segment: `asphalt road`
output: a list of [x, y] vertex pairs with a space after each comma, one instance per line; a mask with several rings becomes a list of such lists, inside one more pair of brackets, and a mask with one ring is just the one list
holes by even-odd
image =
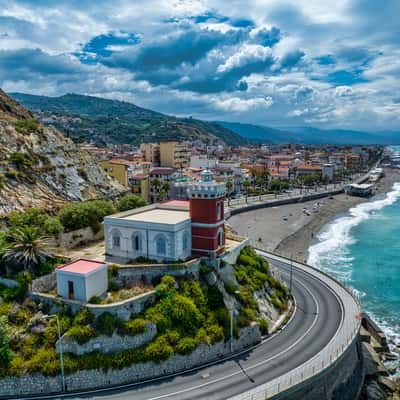
[[[341, 324], [343, 313], [341, 303], [335, 294], [323, 283], [316, 278], [303, 271], [293, 267], [293, 293], [297, 306], [296, 312], [287, 326], [279, 333], [265, 340], [261, 343], [248, 351], [229, 360], [171, 377], [134, 385], [127, 385], [122, 388], [104, 390], [100, 392], [67, 396], [72, 399], [79, 399], [88, 398], [102, 400], [147, 400], [166, 399], [193, 400], [198, 399], [217, 400], [226, 399], [232, 396], [237, 395], [282, 375], [307, 361], [323, 349], [333, 337]], [[289, 267], [284, 263], [273, 261], [272, 263], [281, 270], [283, 279], [289, 281]], [[60, 395], [48, 398], [60, 398]]]

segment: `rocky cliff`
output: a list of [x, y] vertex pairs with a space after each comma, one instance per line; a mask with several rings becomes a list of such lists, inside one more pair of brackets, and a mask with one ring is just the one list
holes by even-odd
[[53, 127], [44, 126], [35, 121], [31, 112], [9, 97], [0, 88], [0, 217], [15, 209], [21, 210], [30, 207], [37, 207], [56, 208], [66, 201], [79, 201], [94, 198], [111, 198], [123, 192], [124, 188], [110, 178], [103, 172], [94, 158], [89, 153], [82, 151], [70, 140], [66, 138]]

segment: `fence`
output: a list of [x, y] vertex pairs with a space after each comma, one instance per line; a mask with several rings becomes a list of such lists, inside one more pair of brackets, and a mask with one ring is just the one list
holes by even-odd
[[[284, 392], [295, 386], [307, 381], [333, 365], [347, 350], [358, 336], [361, 324], [361, 307], [356, 293], [351, 289], [346, 287], [336, 279], [325, 273], [305, 264], [293, 260], [293, 266], [306, 271], [325, 283], [339, 298], [343, 307], [343, 318], [340, 326], [336, 334], [326, 346], [316, 355], [304, 364], [275, 379], [252, 390], [231, 398], [231, 400], [265, 400]], [[269, 259], [288, 263], [292, 262], [289, 259], [275, 254], [263, 251], [258, 251]]]

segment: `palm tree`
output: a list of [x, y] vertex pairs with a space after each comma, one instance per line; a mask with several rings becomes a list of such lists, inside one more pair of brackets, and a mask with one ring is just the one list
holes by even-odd
[[3, 259], [5, 262], [7, 270], [9, 265], [19, 268], [25, 269], [30, 272], [34, 272], [34, 269], [39, 266], [39, 264], [49, 256], [48, 252], [46, 250], [47, 245], [44, 237], [42, 236], [37, 228], [29, 227], [21, 227], [10, 232], [8, 239], [9, 244], [4, 253]]
[[230, 199], [233, 188], [234, 187], [232, 179], [229, 177], [226, 182], [227, 193], [228, 201], [228, 206], [230, 206]]
[[247, 203], [249, 191], [250, 185], [251, 185], [249, 180], [247, 177], [243, 182], [243, 187], [245, 188], [245, 192], [246, 200], [245, 198], [246, 203]]
[[153, 194], [153, 201], [154, 203], [154, 198], [157, 198], [157, 192], [158, 192], [160, 188], [162, 183], [161, 183], [160, 179], [156, 178], [155, 178], [151, 180], [150, 184]]

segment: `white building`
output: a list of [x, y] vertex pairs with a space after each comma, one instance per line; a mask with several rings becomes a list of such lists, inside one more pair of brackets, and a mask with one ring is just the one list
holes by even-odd
[[162, 204], [154, 204], [150, 206], [132, 210], [105, 217], [104, 224], [106, 255], [116, 257], [123, 261], [127, 261], [142, 257], [164, 261], [184, 260], [191, 256], [191, 222], [188, 202], [184, 201], [172, 201]]
[[75, 261], [61, 266], [56, 269], [57, 292], [61, 297], [73, 300], [78, 300], [83, 302], [87, 302], [94, 296], [98, 296], [100, 297], [106, 294], [108, 289], [108, 280], [107, 265], [106, 263], [91, 260], [79, 259]]

